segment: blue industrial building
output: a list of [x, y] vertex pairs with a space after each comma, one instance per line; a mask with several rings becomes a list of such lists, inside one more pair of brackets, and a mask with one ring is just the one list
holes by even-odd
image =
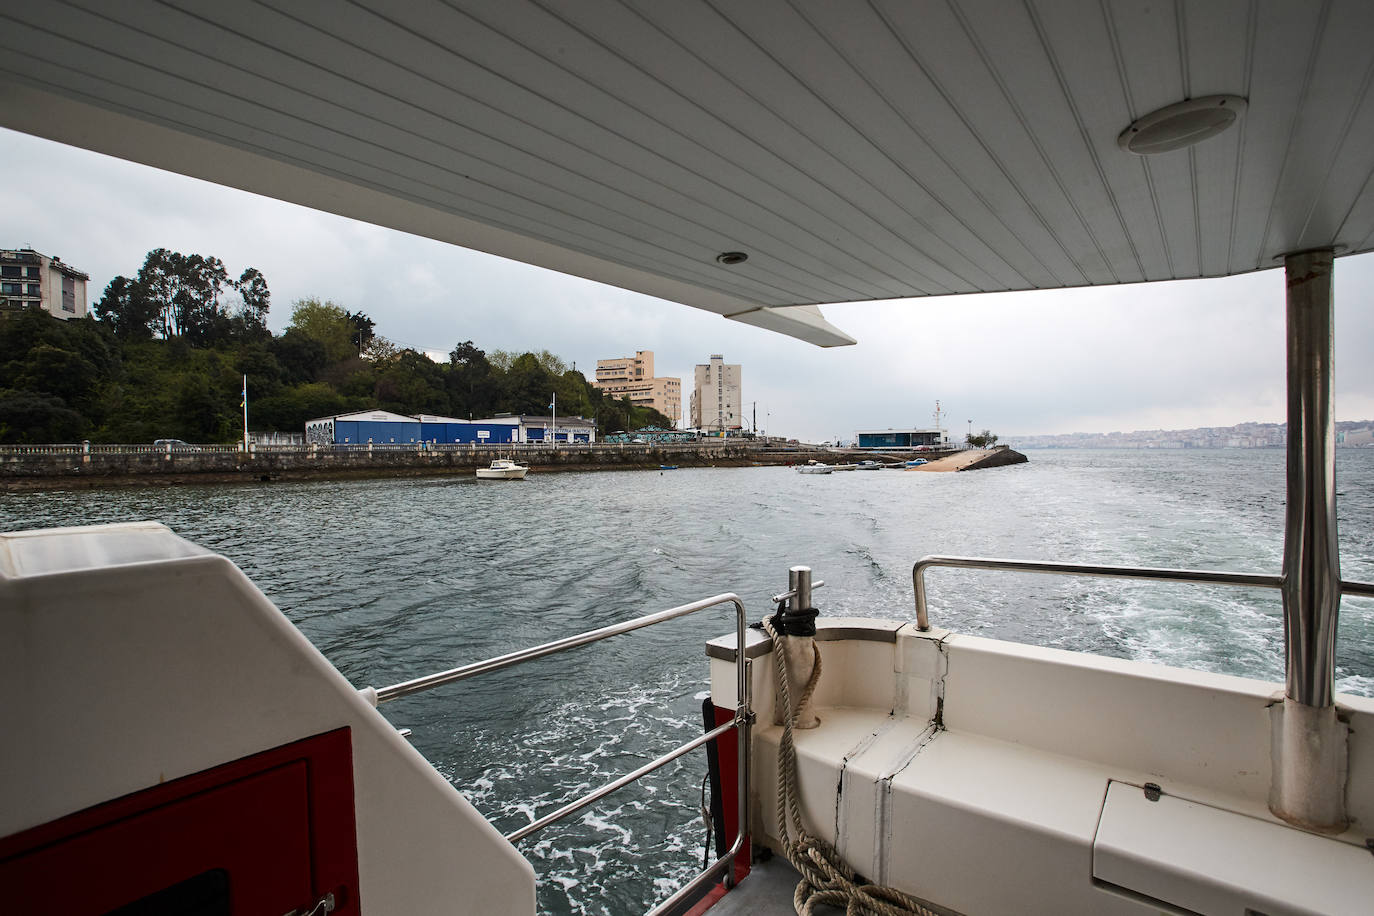
[[421, 441], [421, 424], [419, 419], [380, 410], [373, 410], [311, 420], [306, 423], [306, 443], [327, 444], [412, 444]]
[[519, 441], [519, 423], [515, 417], [478, 421], [426, 415], [420, 415], [422, 441], [438, 444], [463, 444], [470, 443], [493, 444], [505, 444]]
[[595, 422], [578, 417], [557, 417], [557, 429], [550, 433], [553, 417], [508, 415], [482, 420], [471, 420], [429, 415], [414, 417], [378, 410], [312, 419], [306, 423], [306, 441], [317, 445], [390, 444], [493, 444], [542, 443], [549, 439], [559, 443], [589, 443], [595, 441]]

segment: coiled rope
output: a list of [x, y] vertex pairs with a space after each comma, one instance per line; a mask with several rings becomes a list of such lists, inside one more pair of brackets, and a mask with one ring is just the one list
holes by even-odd
[[[805, 830], [800, 807], [793, 728], [798, 712], [810, 700], [818, 682], [822, 669], [820, 652], [813, 642], [814, 668], [795, 708], [790, 699], [785, 657], [779, 637], [770, 620], [764, 619], [763, 628], [772, 640], [778, 689], [783, 706], [783, 730], [778, 752], [777, 825], [785, 856], [802, 877], [794, 892], [793, 903], [797, 916], [813, 916], [815, 907], [823, 905], [844, 907], [847, 916], [937, 916], [917, 899], [893, 888], [868, 883], [846, 865], [832, 845]], [[792, 839], [789, 821], [796, 826], [796, 840]]]

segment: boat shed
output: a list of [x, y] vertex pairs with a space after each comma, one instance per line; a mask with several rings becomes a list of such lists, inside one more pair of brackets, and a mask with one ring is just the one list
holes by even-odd
[[315, 419], [306, 422], [306, 442], [317, 444], [392, 444], [415, 443], [421, 440], [421, 423], [419, 419], [382, 410], [373, 410]]
[[596, 441], [596, 420], [576, 416], [564, 417], [559, 415], [556, 419], [556, 428], [554, 416], [522, 415], [518, 418], [521, 437], [519, 441], [529, 443], [544, 443], [551, 440], [556, 443], [591, 443]]
[[419, 418], [422, 441], [437, 444], [508, 444], [520, 441], [518, 418], [508, 417], [483, 420], [470, 420], [421, 414]]
[[882, 430], [856, 431], [857, 448], [912, 448], [924, 446], [933, 448], [941, 446], [946, 440], [943, 429], [887, 429]]
[[381, 410], [373, 410], [310, 420], [306, 425], [306, 442], [321, 445], [384, 444], [453, 444], [590, 443], [596, 441], [596, 421], [579, 417], [557, 417], [557, 429], [553, 430], [554, 418], [546, 416], [499, 415], [489, 419], [470, 420], [433, 415], [408, 416]]

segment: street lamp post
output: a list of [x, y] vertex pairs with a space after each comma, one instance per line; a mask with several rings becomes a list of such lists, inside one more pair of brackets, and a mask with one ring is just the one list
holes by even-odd
[[966, 444], [971, 445], [971, 424], [972, 422], [970, 418], [967, 422], [968, 422], [968, 432], [966, 440]]

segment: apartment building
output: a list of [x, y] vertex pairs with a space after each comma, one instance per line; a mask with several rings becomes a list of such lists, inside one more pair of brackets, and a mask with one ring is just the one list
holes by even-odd
[[69, 266], [56, 257], [48, 257], [28, 248], [13, 250], [0, 250], [0, 309], [17, 309], [38, 306], [56, 317], [64, 319], [81, 318], [87, 314], [87, 287], [88, 275]]
[[627, 395], [633, 404], [652, 408], [667, 416], [675, 427], [681, 419], [681, 379], [672, 377], [658, 377], [654, 375], [654, 351], [636, 351], [635, 356], [597, 361], [595, 386], [618, 399]]
[[694, 389], [691, 399], [691, 422], [693, 427], [705, 431], [722, 431], [741, 428], [743, 424], [741, 379], [742, 373], [740, 364], [724, 364], [722, 354], [711, 355], [708, 364], [698, 364], [695, 368]]

